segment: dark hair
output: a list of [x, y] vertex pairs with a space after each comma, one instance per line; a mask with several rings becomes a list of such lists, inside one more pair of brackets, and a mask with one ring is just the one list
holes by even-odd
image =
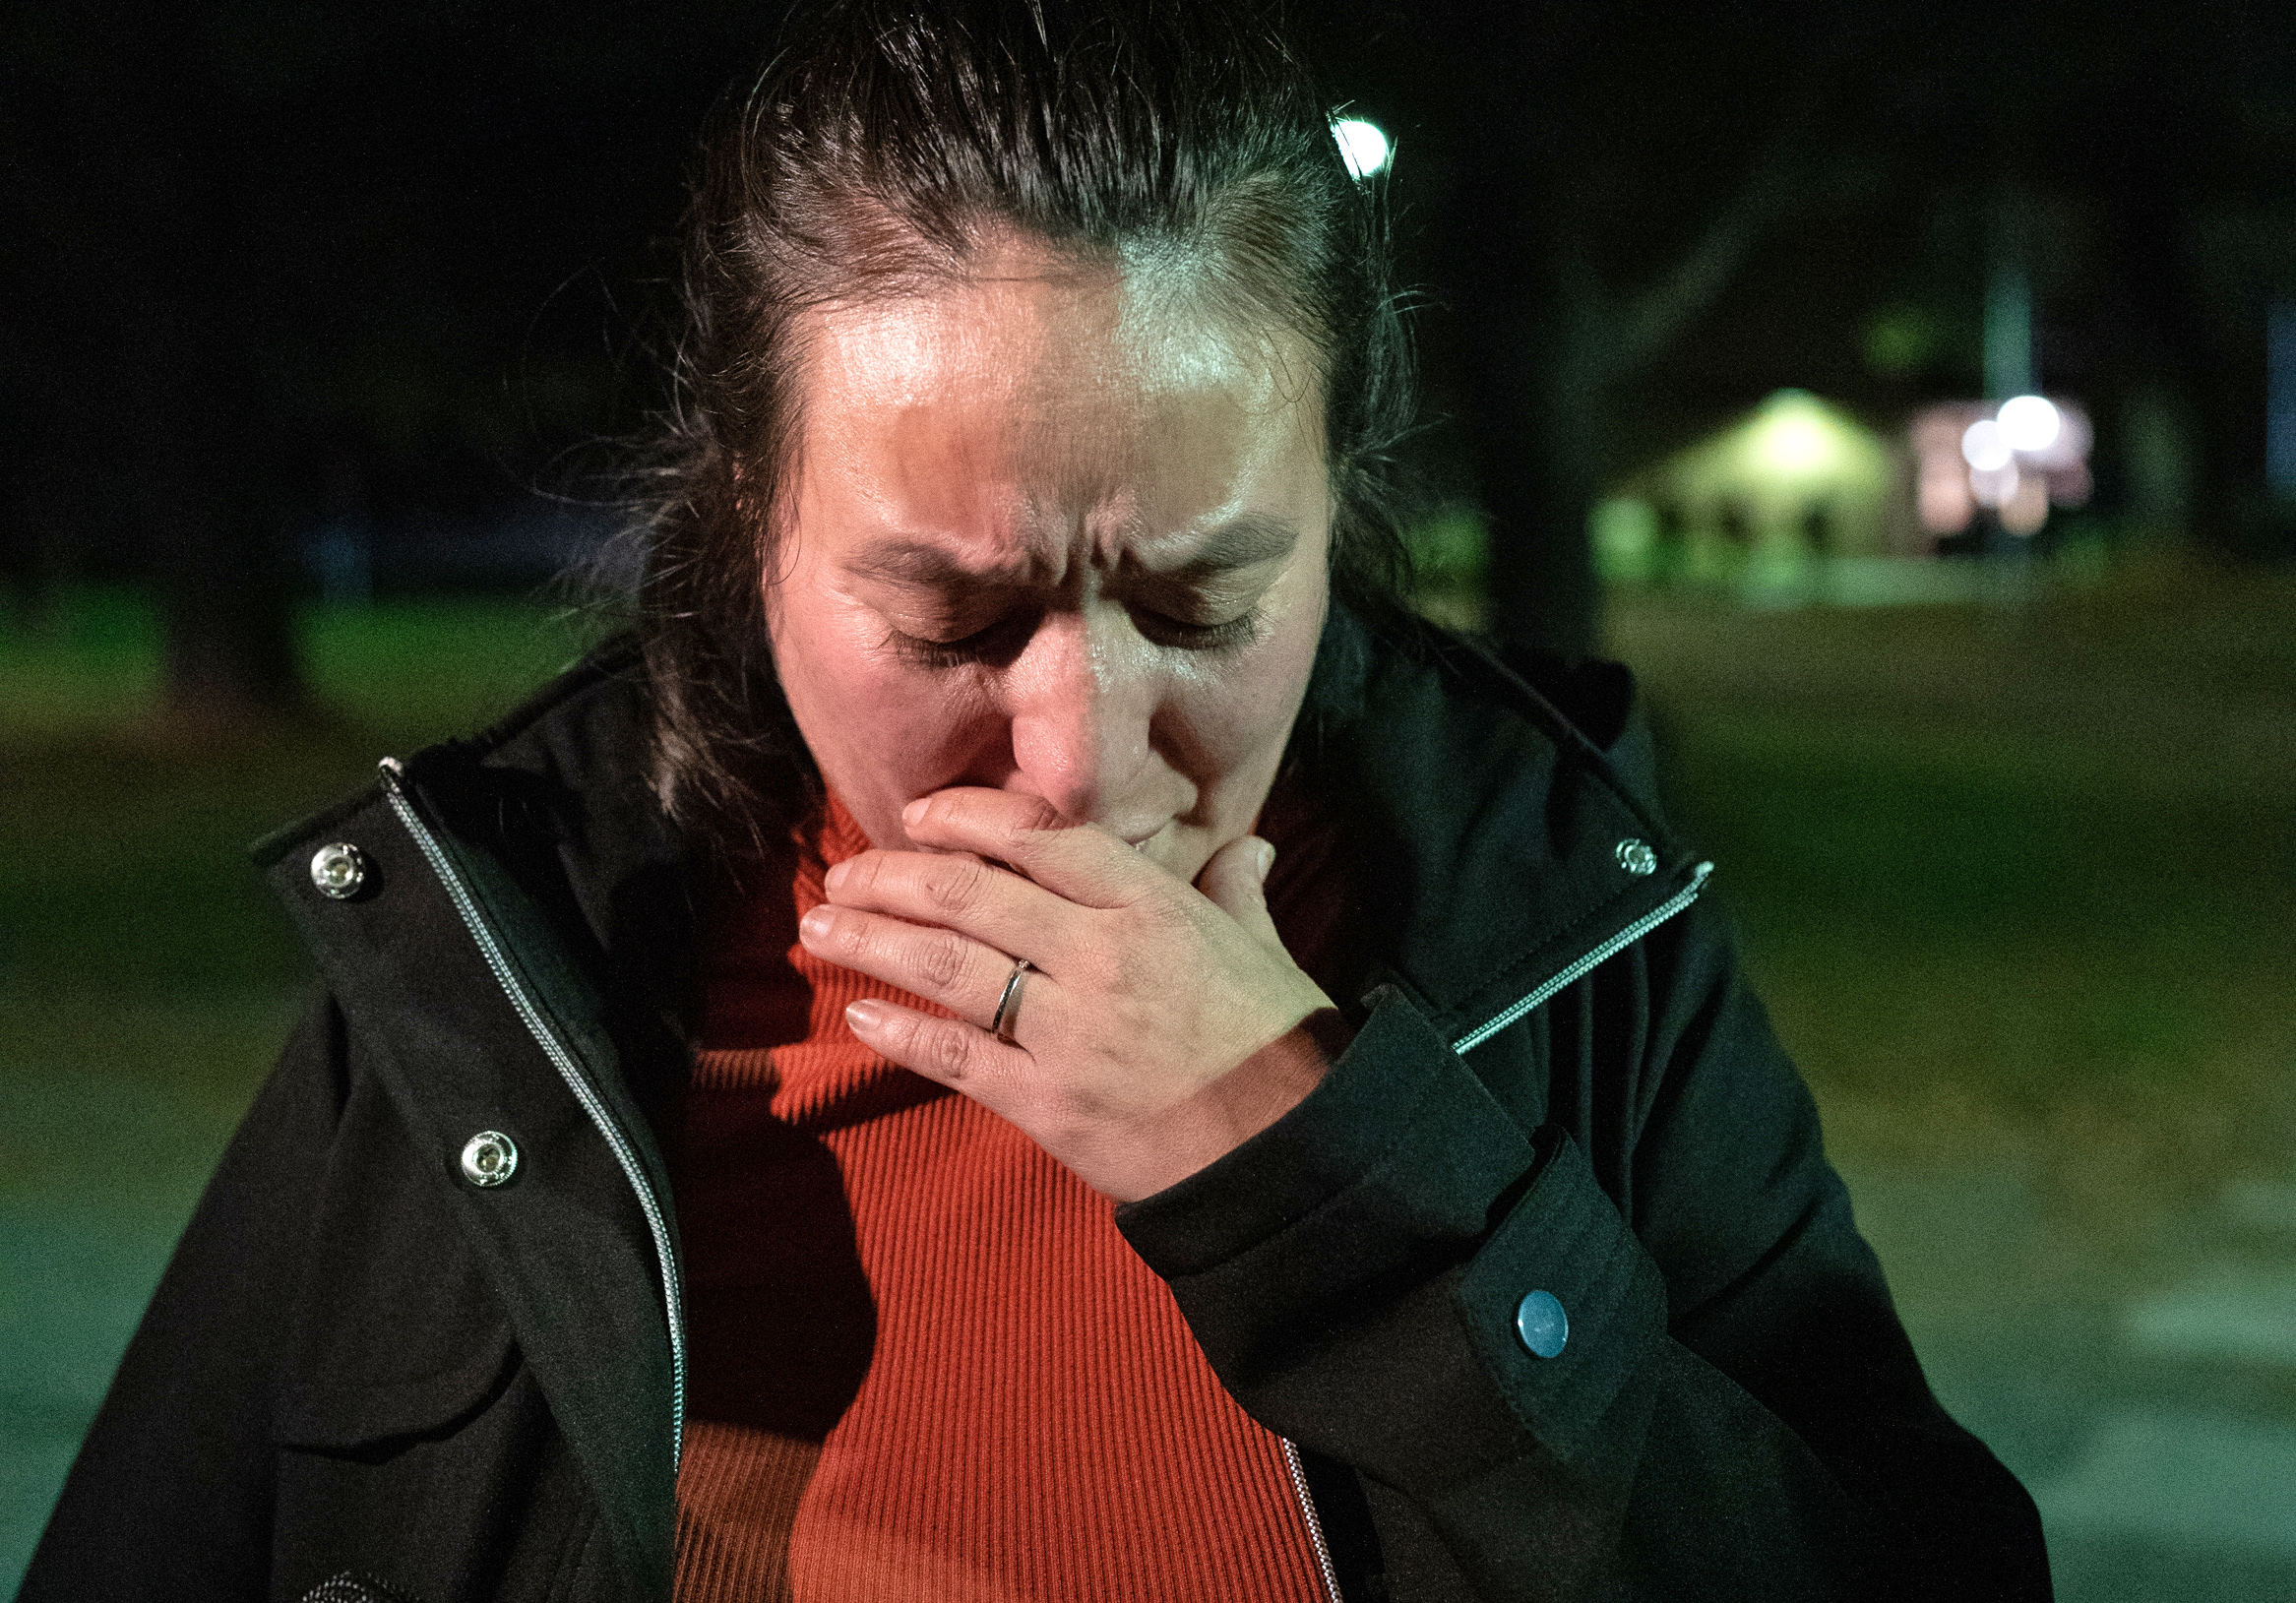
[[654, 711], [653, 784], [670, 813], [713, 833], [756, 836], [773, 819], [769, 767], [802, 756], [773, 674], [762, 590], [781, 510], [778, 489], [799, 432], [793, 320], [809, 307], [909, 293], [958, 278], [990, 232], [1019, 230], [1083, 263], [1179, 262], [1198, 295], [1245, 325], [1294, 331], [1318, 356], [1334, 503], [1334, 598], [1360, 611], [1393, 597], [1404, 570], [1390, 450], [1409, 418], [1411, 359], [1392, 292], [1379, 194], [1349, 175], [1331, 132], [1330, 114], [1296, 53], [1249, 1], [1127, 0], [827, 0], [792, 14], [776, 51], [747, 92], [722, 104], [707, 139], [687, 216], [676, 402], [650, 528], [639, 622]]

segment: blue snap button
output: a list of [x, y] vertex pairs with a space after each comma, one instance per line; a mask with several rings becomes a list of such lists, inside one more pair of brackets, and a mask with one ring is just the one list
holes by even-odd
[[1543, 1359], [1554, 1358], [1564, 1350], [1569, 1334], [1569, 1324], [1566, 1311], [1558, 1299], [1545, 1290], [1533, 1290], [1522, 1296], [1516, 1313], [1516, 1330], [1523, 1345], [1533, 1356]]

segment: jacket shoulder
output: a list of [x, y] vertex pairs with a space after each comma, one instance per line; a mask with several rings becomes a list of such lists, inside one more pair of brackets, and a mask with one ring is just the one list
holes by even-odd
[[[545, 772], [575, 788], [642, 784], [649, 734], [643, 661], [636, 636], [624, 632], [607, 639], [537, 689], [511, 711], [472, 735], [452, 739], [415, 753], [402, 765], [411, 771], [437, 773], [450, 769], [491, 768]], [[268, 869], [296, 847], [317, 839], [379, 802], [380, 784], [373, 782], [261, 838], [247, 849], [256, 866]]]
[[1597, 657], [1576, 657], [1542, 647], [1504, 643], [1491, 648], [1489, 655], [1526, 685], [1598, 749], [1609, 751], [1627, 732], [1638, 710], [1638, 686], [1632, 670], [1623, 663]]
[[1381, 676], [1430, 676], [1440, 683], [1441, 701], [1456, 712], [1474, 708], [1530, 725], [1558, 750], [1604, 772], [1655, 819], [1658, 814], [1655, 753], [1640, 688], [1633, 670], [1622, 662], [1591, 656], [1576, 656], [1536, 646], [1462, 636], [1417, 616], [1404, 615], [1368, 630], [1356, 623], [1364, 666], [1364, 695]]

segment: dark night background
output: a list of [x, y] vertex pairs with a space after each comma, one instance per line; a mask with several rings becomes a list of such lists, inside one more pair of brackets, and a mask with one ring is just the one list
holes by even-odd
[[[2296, 8], [2267, 5], [1767, 0], [1724, 6], [1333, 4], [1293, 8], [1335, 99], [1396, 140], [1388, 185], [1424, 361], [1430, 425], [1413, 448], [1432, 508], [1488, 528], [1486, 554], [1429, 556], [1453, 618], [1632, 661], [1649, 690], [1676, 810], [1719, 859], [1756, 973], [1826, 1106], [1830, 1133], [1942, 1391], [2043, 1495], [2067, 1598], [2296, 1596], [2296, 1012], [2285, 934], [2296, 905], [2296, 458], [2274, 485], [2273, 398], [2296, 452], [2296, 320], [2275, 380], [2271, 329], [2296, 306]], [[172, 1234], [290, 1012], [301, 960], [232, 854], [239, 842], [357, 779], [372, 757], [477, 722], [573, 646], [538, 585], [616, 524], [619, 448], [659, 404], [680, 185], [707, 108], [770, 37], [773, 6], [50, 3], [1, 20], [0, 267], [0, 1577], [20, 1564]], [[2033, 369], [2096, 420], [2095, 498], [2024, 546], [1957, 559], [2011, 576], [1975, 600], [1918, 608], [1768, 608], [1598, 581], [1587, 514], [1620, 480], [1795, 387], [1894, 439], [1918, 406], [1984, 396], [1987, 296], [2011, 269], [2031, 293]], [[141, 1177], [98, 1189], [86, 1171], [97, 1131]]]
[[[1852, 5], [1787, 0], [1724, 7], [1403, 8], [1347, 0], [1301, 13], [1334, 94], [1399, 140], [1392, 190], [1438, 424], [1420, 447], [1435, 487], [1491, 514], [1494, 623], [1583, 649], [1596, 641], [1596, 598], [1578, 528], [1603, 481], [1789, 383], [1877, 414], [1977, 391], [1987, 264], [2010, 249], [2035, 282], [2038, 370], [2111, 425], [2132, 393], [2162, 397], [2189, 442], [2198, 537], [2229, 551], [2287, 554], [2296, 536], [2265, 493], [2265, 312], [2296, 280], [2286, 198], [2296, 152], [2296, 28], [2280, 8], [2222, 5]], [[166, 595], [179, 692], [283, 704], [296, 692], [285, 618], [298, 531], [332, 519], [534, 516], [527, 492], [601, 493], [577, 447], [639, 422], [655, 387], [680, 181], [706, 107], [768, 34], [763, 6], [195, 7], [41, 4], [17, 11], [8, 46], [7, 571], [31, 590], [79, 575], [149, 575]]]

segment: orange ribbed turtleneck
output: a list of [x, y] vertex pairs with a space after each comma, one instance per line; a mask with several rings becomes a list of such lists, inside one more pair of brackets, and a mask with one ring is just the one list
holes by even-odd
[[796, 920], [822, 900], [825, 869], [868, 847], [860, 829], [833, 797], [826, 819], [725, 917], [706, 957], [706, 1015], [674, 1172], [685, 1249], [692, 1374], [687, 1444], [678, 1486], [676, 1597], [683, 1603], [1074, 1599], [1295, 1603], [1321, 1595], [1310, 1539], [1275, 1438], [1250, 1419], [1218, 1385], [1166, 1290], [1115, 1230], [1111, 1205], [1001, 1118], [872, 1054], [844, 1026], [844, 1005], [867, 994], [927, 1008], [917, 997], [811, 957], [795, 940]]

